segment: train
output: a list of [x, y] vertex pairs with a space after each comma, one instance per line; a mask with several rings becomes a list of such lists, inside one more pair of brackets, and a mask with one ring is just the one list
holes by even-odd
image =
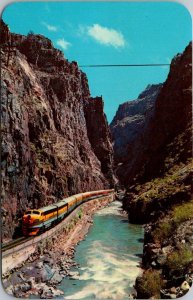
[[71, 212], [77, 207], [83, 203], [93, 199], [109, 195], [115, 191], [112, 189], [107, 190], [102, 190], [82, 193], [71, 196], [51, 205], [43, 207], [39, 209], [28, 209], [24, 214], [22, 218], [22, 231], [24, 236], [34, 236], [42, 233], [51, 228], [57, 224], [61, 221]]

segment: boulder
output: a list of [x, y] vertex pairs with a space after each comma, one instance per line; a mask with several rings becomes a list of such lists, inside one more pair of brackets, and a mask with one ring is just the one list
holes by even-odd
[[5, 289], [5, 290], [8, 295], [13, 295], [14, 287], [15, 286], [11, 285], [9, 286]]
[[167, 259], [167, 255], [165, 254], [160, 254], [157, 256], [157, 260], [156, 260], [158, 265], [162, 266], [166, 263]]
[[182, 291], [186, 291], [190, 290], [190, 286], [187, 281], [184, 281], [181, 285], [180, 287]]
[[42, 288], [42, 290], [40, 294], [40, 299], [49, 299], [57, 297], [62, 295], [65, 294], [61, 291], [52, 287], [50, 287], [46, 285]]
[[43, 267], [43, 263], [44, 262], [40, 261], [35, 264], [35, 268], [40, 269], [44, 268]]
[[54, 261], [51, 257], [45, 256], [43, 260], [43, 263], [45, 263], [51, 266], [53, 266], [54, 262]]
[[169, 299], [176, 299], [177, 298], [176, 294], [171, 293], [170, 295], [169, 293]]
[[40, 295], [40, 299], [49, 299], [53, 298], [53, 295], [51, 287], [45, 286], [42, 291]]
[[57, 285], [58, 284], [63, 280], [63, 276], [62, 276], [57, 272], [59, 271], [55, 272], [51, 279], [49, 280], [49, 284], [53, 285]]
[[176, 287], [172, 287], [170, 290], [170, 291], [172, 294], [176, 294], [177, 292]]
[[24, 283], [20, 285], [20, 289], [22, 292], [26, 292], [30, 290], [31, 288], [31, 284], [26, 282], [27, 283]]
[[68, 273], [68, 275], [70, 278], [71, 279], [75, 280], [79, 278], [79, 272], [73, 271], [72, 271]]
[[53, 273], [52, 269], [48, 268], [45, 268], [41, 269], [38, 275], [38, 276], [40, 280], [40, 282], [45, 282], [49, 281], [53, 274]]

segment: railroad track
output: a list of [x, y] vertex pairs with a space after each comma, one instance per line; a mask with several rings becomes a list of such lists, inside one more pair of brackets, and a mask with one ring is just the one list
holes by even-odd
[[33, 239], [33, 237], [20, 237], [20, 238], [13, 240], [7, 243], [2, 244], [1, 247], [1, 251], [4, 252], [21, 244], [31, 239]]
[[[3, 244], [1, 246], [1, 252], [4, 252], [11, 249], [16, 247], [17, 246], [22, 244], [35, 238], [34, 236], [26, 237], [23, 236], [19, 238]], [[93, 200], [97, 199], [104, 198], [108, 197], [109, 195], [107, 196], [102, 195], [98, 196], [94, 196], [89, 198], [88, 200]], [[41, 236], [41, 234], [37, 236], [35, 237]], [[49, 230], [48, 230], [45, 232], [49, 232]], [[61, 221], [59, 224], [62, 223]], [[73, 211], [70, 213], [71, 214]]]

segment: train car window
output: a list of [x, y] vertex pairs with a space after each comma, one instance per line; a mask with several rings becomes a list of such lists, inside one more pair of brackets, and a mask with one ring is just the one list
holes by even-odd
[[31, 214], [31, 211], [27, 211], [26, 214]]
[[33, 214], [40, 214], [40, 212], [35, 210], [34, 209]]

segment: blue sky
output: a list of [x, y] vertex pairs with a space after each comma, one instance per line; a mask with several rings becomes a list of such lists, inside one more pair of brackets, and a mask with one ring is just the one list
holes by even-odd
[[[25, 3], [15, 3], [8, 6], [3, 13], [3, 19], [9, 26], [12, 32], [26, 34], [30, 31], [44, 35], [52, 40], [54, 46], [60, 49], [64, 52], [64, 56], [70, 61], [75, 60], [79, 65], [94, 64], [129, 64], [162, 63], [170, 63], [172, 58], [178, 53], [182, 52], [192, 38], [191, 27], [191, 18], [189, 13], [186, 8], [176, 3], [152, 2], [143, 3], [135, 2], [131, 3], [117, 2], [81, 2], [57, 2], [29, 2]], [[87, 75], [92, 96], [103, 96], [105, 104], [105, 110], [109, 123], [115, 114], [119, 104], [129, 100], [136, 99], [139, 94], [143, 91], [148, 84], [164, 82], [168, 76], [169, 67], [135, 67], [130, 68], [81, 68]]]

